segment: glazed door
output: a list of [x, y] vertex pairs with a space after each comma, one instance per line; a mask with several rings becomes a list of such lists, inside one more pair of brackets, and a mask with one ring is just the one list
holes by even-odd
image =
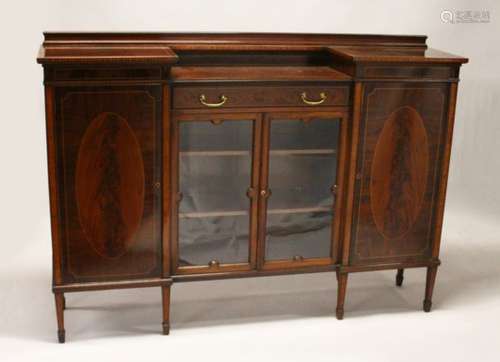
[[250, 270], [256, 266], [257, 210], [257, 198], [261, 120], [259, 114], [247, 114], [225, 115], [210, 114], [174, 117], [173, 170], [173, 223], [172, 227], [173, 263], [175, 273], [180, 274]]
[[317, 113], [279, 113], [267, 114], [264, 120], [262, 168], [259, 197], [260, 204], [259, 259], [263, 269], [286, 268], [294, 268], [312, 265], [328, 265], [337, 262], [341, 203], [339, 199], [342, 194], [343, 172], [339, 166], [345, 153], [345, 116], [341, 113]]

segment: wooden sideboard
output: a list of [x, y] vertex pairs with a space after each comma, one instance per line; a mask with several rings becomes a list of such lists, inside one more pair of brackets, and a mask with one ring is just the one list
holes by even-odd
[[204, 34], [182, 33], [46, 33], [38, 58], [44, 69], [48, 163], [53, 257], [53, 281], [60, 343], [65, 341], [64, 317], [65, 293], [116, 288], [161, 287], [163, 307], [163, 334], [169, 334], [170, 289], [173, 282], [329, 271], [335, 271], [338, 284], [337, 319], [343, 319], [348, 273], [389, 269], [397, 270], [396, 285], [402, 286], [404, 268], [427, 267], [423, 309], [429, 312], [437, 270], [460, 65], [468, 59], [427, 48], [425, 36], [352, 35], [337, 34]]

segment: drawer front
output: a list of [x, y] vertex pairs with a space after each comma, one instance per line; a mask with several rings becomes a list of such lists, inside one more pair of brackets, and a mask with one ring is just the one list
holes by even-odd
[[200, 86], [179, 86], [174, 88], [173, 97], [173, 107], [179, 109], [197, 109], [226, 108], [261, 107], [288, 107], [337, 106], [348, 105], [350, 100], [349, 86], [322, 86], [318, 85], [310, 86], [304, 86], [230, 86], [214, 86], [210, 87]]

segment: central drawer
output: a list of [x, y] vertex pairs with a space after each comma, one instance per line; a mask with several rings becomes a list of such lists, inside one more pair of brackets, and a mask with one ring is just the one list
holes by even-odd
[[202, 109], [225, 108], [266, 107], [310, 107], [343, 106], [348, 105], [350, 101], [350, 97], [349, 86], [317, 85], [262, 86], [233, 86], [229, 85], [217, 86], [186, 86], [175, 86], [173, 90], [173, 108], [180, 109]]

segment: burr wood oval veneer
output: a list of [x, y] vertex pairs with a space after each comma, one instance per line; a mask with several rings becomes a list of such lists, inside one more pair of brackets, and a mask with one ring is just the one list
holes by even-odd
[[74, 33], [46, 33], [38, 59], [44, 71], [53, 261], [53, 290], [55, 294], [59, 342], [65, 341], [64, 319], [65, 293], [116, 288], [161, 287], [163, 304], [163, 333], [169, 334], [170, 289], [173, 282], [329, 271], [336, 271], [338, 286], [337, 319], [343, 318], [348, 273], [389, 269], [397, 269], [396, 284], [402, 286], [404, 268], [428, 268], [423, 309], [429, 312], [437, 268], [453, 128], [459, 69], [467, 59], [427, 48], [425, 36], [311, 34]]

